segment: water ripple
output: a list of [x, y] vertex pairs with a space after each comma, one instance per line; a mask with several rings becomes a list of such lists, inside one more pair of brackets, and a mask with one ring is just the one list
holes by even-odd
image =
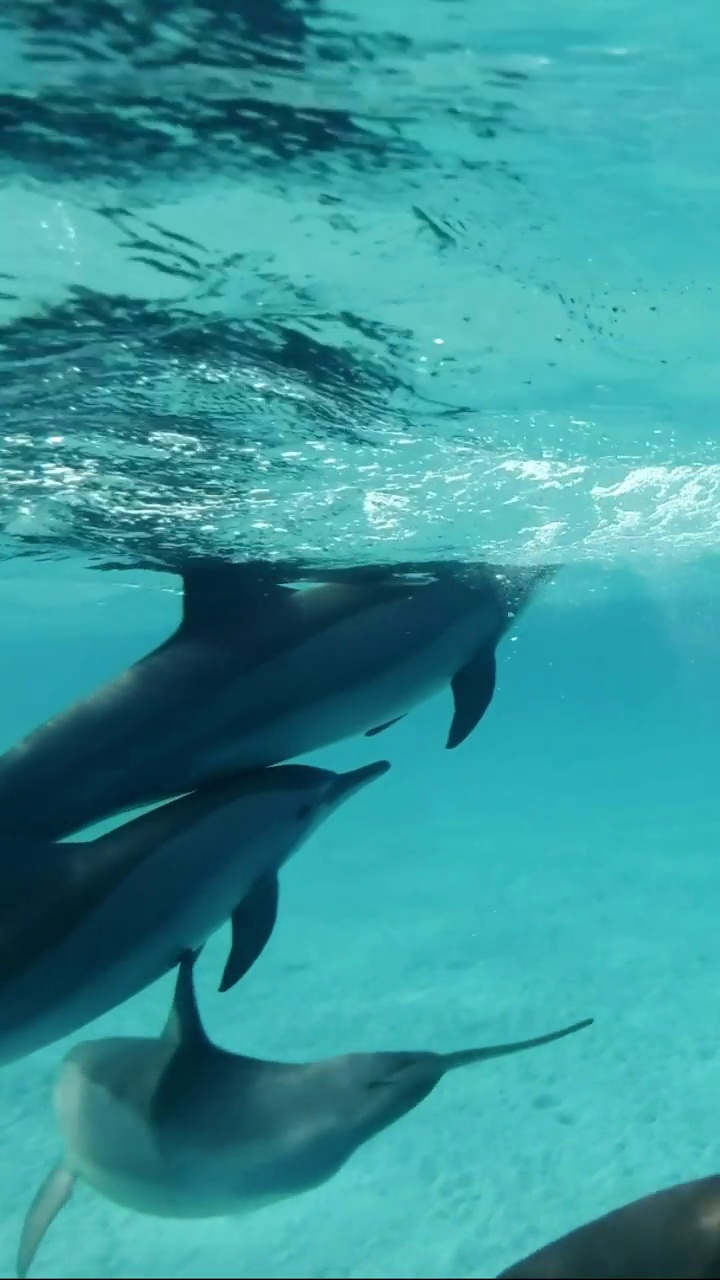
[[719, 519], [716, 352], [719, 220], [715, 128], [720, 90], [699, 23], [676, 38], [669, 0], [650, 13], [637, 3], [572, 22], [563, 8], [539, 26], [535, 7], [518, 0], [510, 13], [487, 15], [469, 1], [412, 3], [244, 2], [231, 9], [214, 0], [172, 6], [11, 0], [0, 15], [0, 100], [3, 244], [0, 248], [0, 554], [176, 555], [195, 551], [305, 558], [309, 563], [492, 554], [513, 558], [681, 555], [716, 546]]

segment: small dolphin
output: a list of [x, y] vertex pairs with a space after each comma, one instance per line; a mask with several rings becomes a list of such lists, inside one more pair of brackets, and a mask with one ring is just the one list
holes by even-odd
[[282, 582], [273, 567], [202, 560], [183, 569], [183, 619], [174, 636], [118, 678], [38, 728], [0, 758], [0, 830], [58, 840], [117, 813], [177, 796], [238, 772], [288, 760], [358, 733], [376, 733], [396, 722], [416, 704], [451, 682], [456, 706], [446, 746], [453, 749], [466, 739], [487, 710], [495, 688], [495, 647], [542, 580], [554, 574], [555, 568], [525, 569], [478, 564], [461, 570], [447, 565], [434, 581], [414, 582], [360, 568], [305, 590]]
[[713, 1175], [673, 1186], [634, 1201], [574, 1230], [500, 1273], [500, 1280], [649, 1280], [720, 1280], [720, 1175]]
[[47, 1228], [68, 1199], [77, 1176], [115, 1203], [155, 1216], [197, 1218], [242, 1214], [315, 1188], [331, 1178], [361, 1145], [401, 1118], [428, 1096], [448, 1070], [547, 1044], [591, 1025], [591, 1019], [533, 1039], [452, 1053], [394, 1052], [355, 1054], [303, 1064], [263, 1061], [225, 1052], [207, 1039], [197, 1007], [193, 975], [194, 954], [181, 959], [170, 1017], [161, 1038], [117, 1038], [84, 1042], [72, 1049], [63, 1062], [53, 1099], [65, 1147], [64, 1160], [51, 1172], [34, 1199], [23, 1226], [18, 1257], [18, 1275], [25, 1276]]
[[269, 768], [178, 799], [141, 816], [92, 841], [56, 844], [50, 857], [47, 845], [24, 844], [14, 849], [0, 880], [0, 1064], [14, 1060], [75, 1031], [137, 993], [172, 968], [186, 948], [197, 946], [231, 916], [233, 924], [232, 947], [220, 988], [226, 991], [252, 966], [270, 937], [278, 910], [278, 869], [336, 807], [391, 767], [384, 760], [344, 774], [307, 766], [292, 765]]

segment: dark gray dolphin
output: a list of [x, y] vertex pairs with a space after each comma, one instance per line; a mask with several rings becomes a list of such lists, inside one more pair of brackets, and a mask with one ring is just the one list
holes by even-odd
[[282, 584], [269, 566], [200, 562], [184, 569], [183, 620], [173, 637], [118, 678], [32, 732], [0, 759], [0, 830], [59, 839], [118, 812], [176, 796], [238, 771], [273, 765], [362, 732], [377, 732], [400, 718], [417, 703], [451, 682], [456, 707], [446, 746], [453, 749], [468, 736], [488, 708], [495, 687], [495, 647], [537, 587], [556, 570], [481, 565], [454, 571], [449, 566], [432, 581], [418, 582], [356, 569], [343, 579], [304, 589]]
[[344, 774], [300, 765], [280, 766], [248, 774], [152, 810], [93, 841], [34, 846], [28, 842], [8, 850], [0, 895], [0, 1064], [14, 1060], [75, 1031], [137, 993], [174, 966], [187, 947], [195, 947], [232, 916], [234, 939], [220, 989], [231, 987], [253, 964], [273, 931], [278, 901], [278, 869], [310, 834], [338, 805], [390, 767], [382, 761]]
[[673, 1186], [632, 1202], [574, 1230], [500, 1273], [499, 1279], [516, 1280], [720, 1280], [720, 1176], [714, 1175]]
[[68, 1199], [78, 1176], [115, 1203], [155, 1216], [196, 1218], [242, 1214], [315, 1188], [333, 1176], [361, 1145], [401, 1118], [426, 1098], [449, 1070], [547, 1044], [590, 1025], [591, 1019], [533, 1039], [452, 1053], [390, 1052], [355, 1054], [303, 1064], [264, 1061], [232, 1054], [212, 1044], [204, 1031], [195, 998], [192, 955], [181, 960], [170, 1019], [161, 1038], [119, 1038], [82, 1042], [66, 1056], [55, 1088], [54, 1104], [65, 1148], [63, 1161], [51, 1172], [32, 1203], [23, 1228], [18, 1257], [18, 1274], [24, 1276], [50, 1223]]

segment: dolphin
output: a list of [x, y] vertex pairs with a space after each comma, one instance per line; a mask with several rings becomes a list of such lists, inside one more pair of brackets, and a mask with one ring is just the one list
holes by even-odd
[[446, 746], [452, 750], [465, 740], [486, 712], [496, 684], [496, 646], [540, 583], [557, 571], [553, 566], [525, 569], [482, 564], [439, 570], [434, 580], [418, 582], [361, 568], [311, 587], [284, 583], [273, 566], [209, 561], [190, 562], [183, 567], [183, 618], [177, 630], [167, 641], [114, 680], [33, 731], [0, 758], [0, 831], [59, 840], [122, 811], [166, 800], [243, 770], [275, 765], [359, 733], [374, 734], [396, 722], [416, 704], [451, 682], [455, 708]]
[[501, 1272], [499, 1280], [656, 1280], [720, 1280], [720, 1175], [713, 1175], [672, 1186], [636, 1200], [585, 1224]]
[[54, 1091], [54, 1105], [64, 1144], [64, 1157], [46, 1178], [30, 1207], [22, 1231], [17, 1264], [18, 1275], [25, 1276], [47, 1228], [70, 1196], [77, 1177], [112, 1201], [145, 1214], [174, 1218], [204, 1218], [242, 1214], [316, 1188], [334, 1175], [360, 1146], [401, 1118], [428, 1096], [448, 1071], [550, 1043], [591, 1025], [592, 1018], [532, 1039], [454, 1052], [381, 1052], [357, 1054], [298, 1064], [261, 1060], [229, 1053], [209, 1041], [197, 1007], [193, 974], [196, 952], [181, 957], [170, 1016], [160, 1038], [116, 1038], [87, 1041], [74, 1047], [65, 1058]]
[[48, 847], [25, 842], [12, 849], [0, 894], [0, 1065], [16, 1060], [74, 1031], [128, 999], [174, 967], [183, 951], [200, 943], [231, 917], [232, 945], [220, 989], [229, 990], [255, 962], [272, 934], [278, 907], [278, 870], [320, 823], [354, 793], [390, 769], [385, 760], [345, 773], [298, 765], [279, 766], [241, 776], [160, 806], [92, 841], [58, 843], [48, 855]]

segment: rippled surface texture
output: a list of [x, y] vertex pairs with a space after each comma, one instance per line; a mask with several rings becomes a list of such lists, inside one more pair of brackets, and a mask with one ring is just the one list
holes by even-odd
[[717, 184], [720, 89], [713, 50], [720, 18], [706, 0], [677, 4], [611, 0], [591, 5], [521, 0], [495, 7], [457, 0], [308, 0], [164, 5], [7, 0], [0, 13], [0, 426], [3, 442], [0, 503], [4, 555], [72, 549], [91, 556], [172, 558], [194, 550], [302, 558], [308, 563], [477, 555], [573, 559], [642, 552], [681, 555], [715, 545], [720, 507], [720, 466], [716, 422], [720, 190]]

